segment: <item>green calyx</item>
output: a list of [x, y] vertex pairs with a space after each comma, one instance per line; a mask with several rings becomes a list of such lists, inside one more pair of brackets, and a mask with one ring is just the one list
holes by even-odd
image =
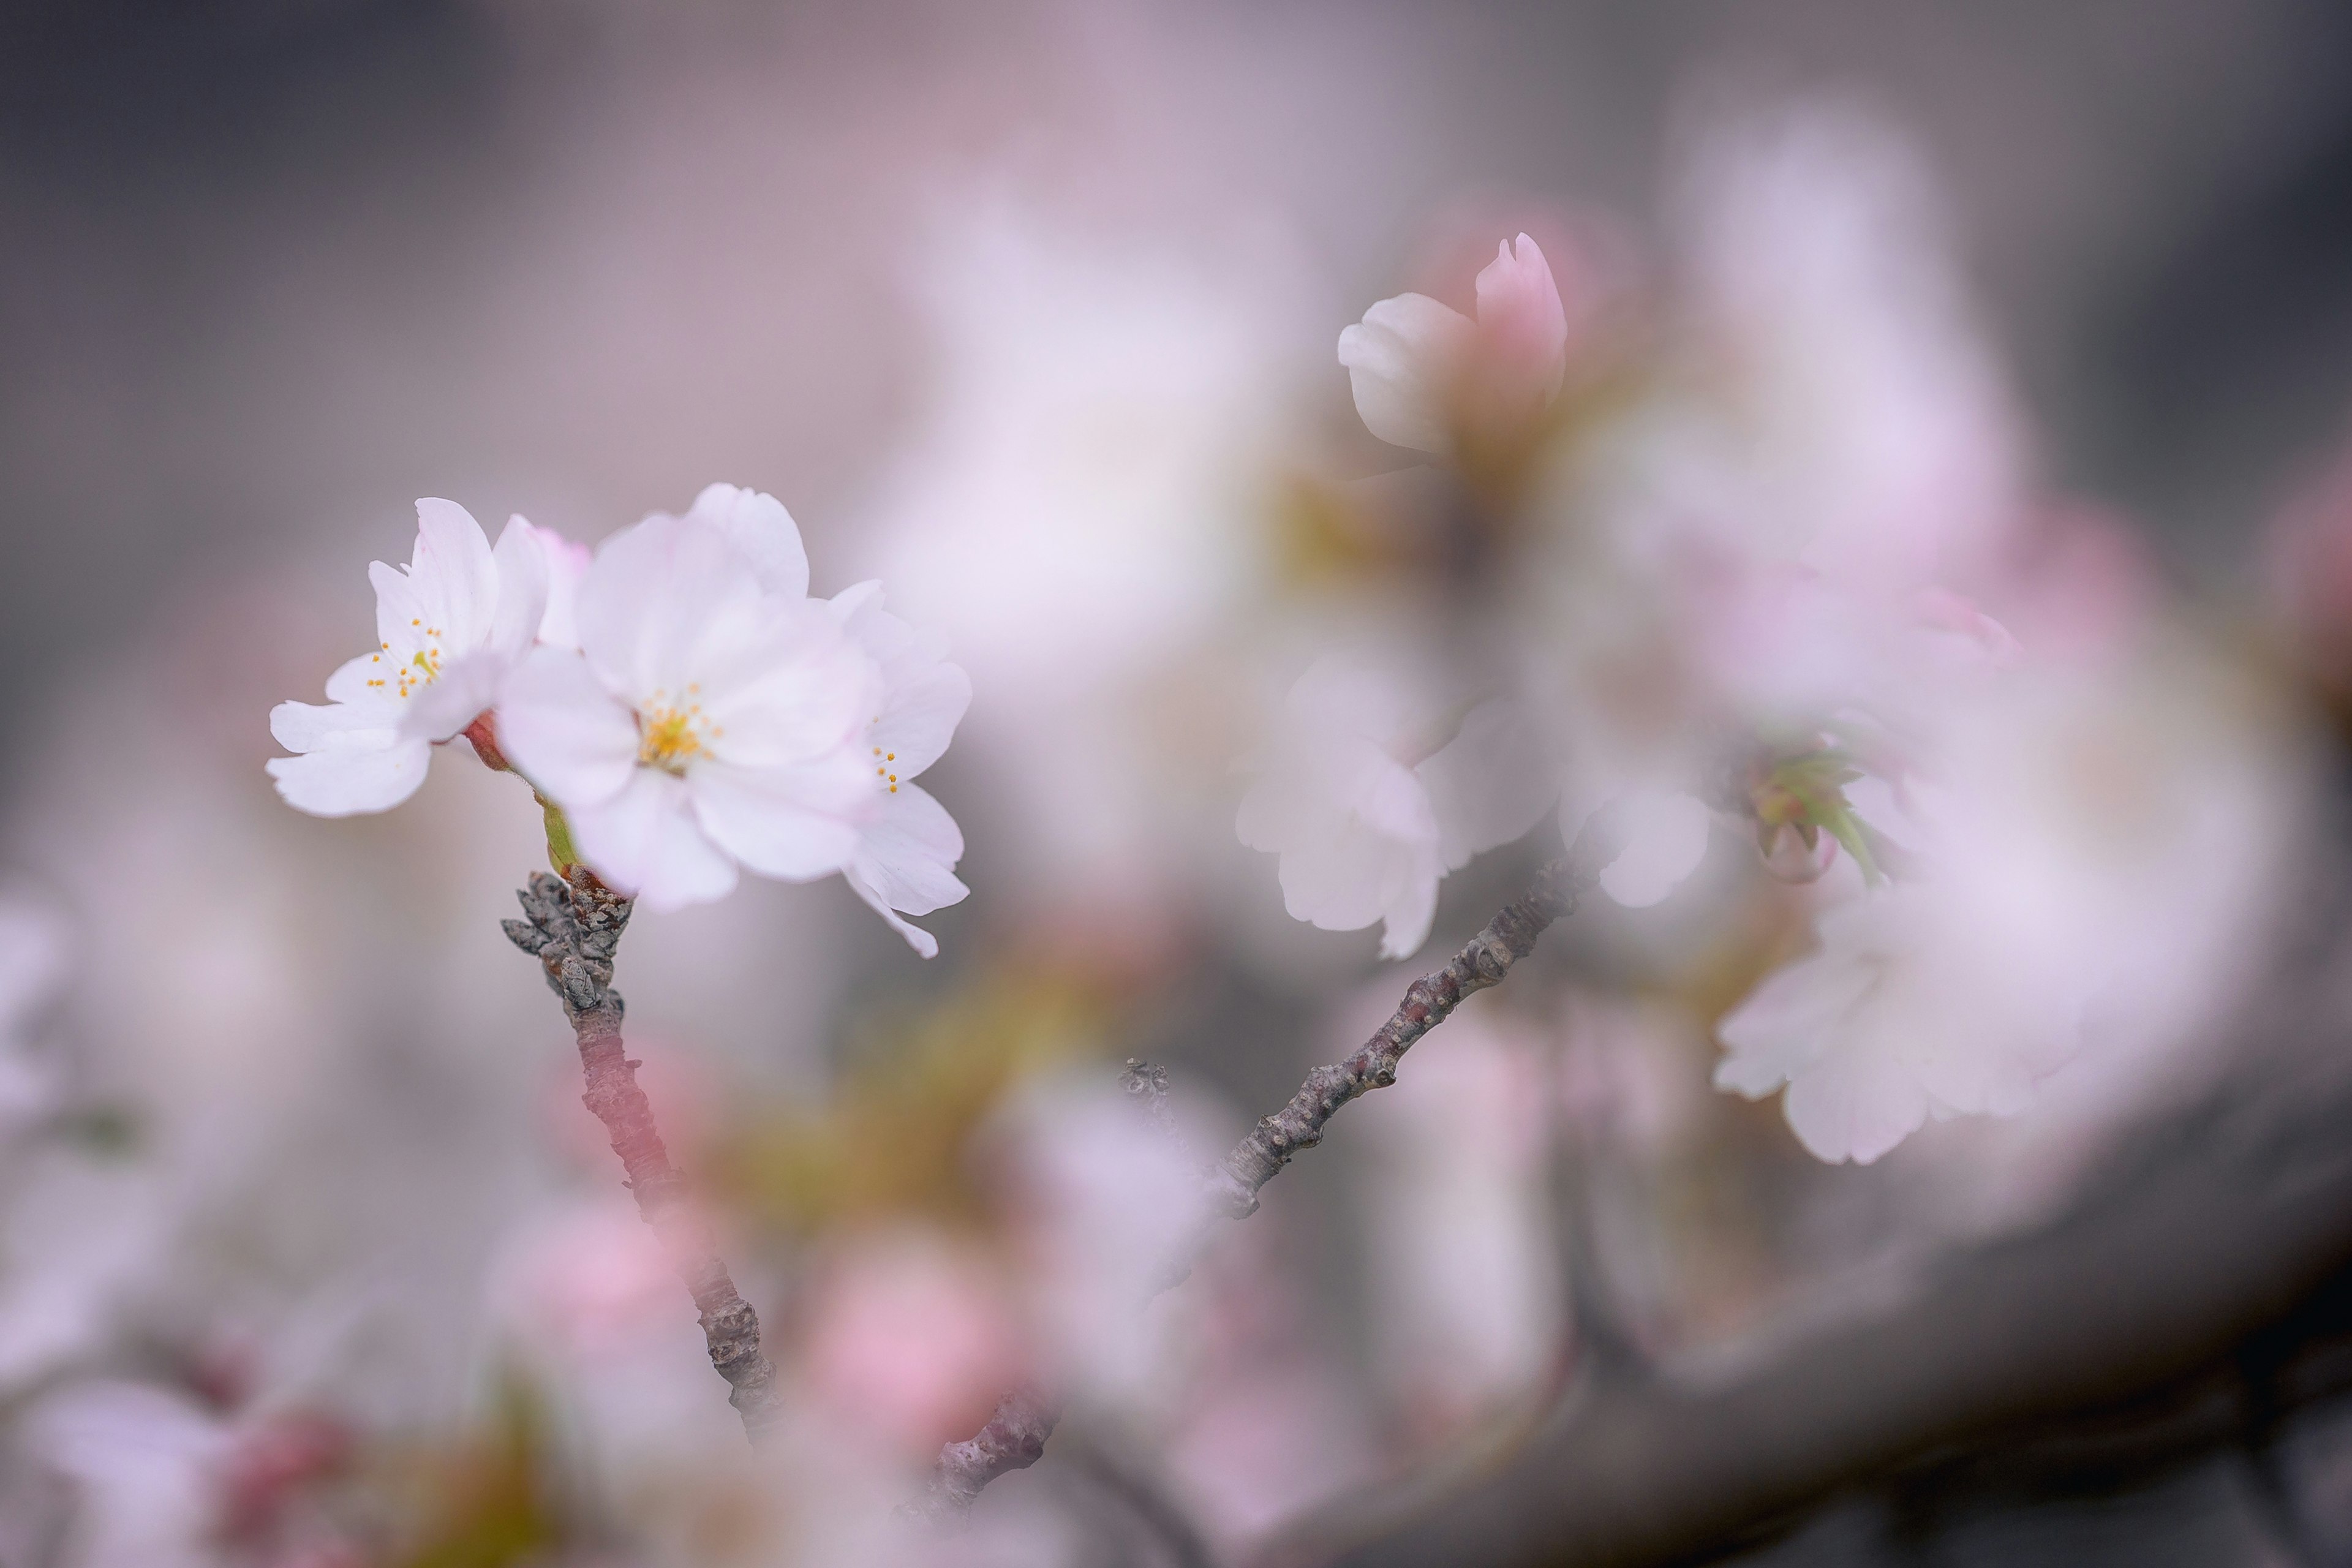
[[1864, 776], [1849, 753], [1838, 748], [1827, 748], [1775, 761], [1751, 786], [1751, 796], [1760, 832], [1767, 844], [1782, 827], [1798, 833], [1809, 848], [1816, 845], [1820, 832], [1826, 832], [1854, 859], [1868, 886], [1876, 887], [1887, 879], [1879, 851], [1885, 841], [1855, 815], [1843, 790], [1845, 785]]
[[541, 795], [538, 798], [543, 809], [548, 852], [552, 869], [560, 876], [567, 876], [572, 867], [580, 863], [580, 858], [572, 839], [568, 822], [559, 807]]

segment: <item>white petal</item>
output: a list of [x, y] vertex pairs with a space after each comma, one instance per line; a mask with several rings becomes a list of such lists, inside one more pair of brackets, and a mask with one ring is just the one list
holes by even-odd
[[918, 785], [901, 783], [896, 793], [883, 795], [880, 816], [865, 826], [851, 870], [869, 883], [892, 909], [921, 915], [963, 900], [970, 890], [952, 873], [965, 848], [961, 832], [943, 805]]
[[[404, 740], [386, 731], [349, 731], [341, 738], [330, 740], [301, 755], [270, 760], [265, 766], [284, 799], [296, 808], [316, 816], [339, 816], [383, 811], [403, 802], [421, 785], [430, 763], [431, 745], [423, 740]], [[281, 710], [301, 706], [283, 703]]]
[[688, 515], [717, 523], [747, 561], [764, 591], [791, 600], [807, 596], [810, 573], [803, 543], [795, 523], [781, 501], [771, 495], [714, 482], [698, 494]]
[[745, 559], [720, 530], [707, 521], [656, 515], [605, 540], [583, 581], [576, 611], [583, 651], [609, 689], [634, 700], [682, 700], [687, 687], [697, 679], [696, 663], [714, 645], [730, 647], [758, 633], [762, 595]]
[[929, 767], [947, 749], [971, 700], [971, 682], [961, 667], [942, 662], [930, 668], [911, 682], [890, 689], [881, 718], [867, 731], [868, 745], [880, 749], [892, 772], [903, 779], [911, 779]]
[[1824, 952], [1799, 960], [1774, 972], [1719, 1023], [1716, 1034], [1731, 1053], [1717, 1068], [1714, 1080], [1717, 1088], [1736, 1090], [1750, 1099], [1762, 1099], [1804, 1071], [1828, 1049], [1873, 983], [1872, 968], [1843, 952]]
[[427, 625], [441, 628], [446, 648], [463, 652], [489, 639], [494, 620], [499, 584], [498, 571], [487, 535], [466, 508], [446, 500], [425, 498], [416, 502], [420, 531], [408, 575]]
[[907, 921], [892, 909], [887, 900], [859, 867], [854, 865], [845, 870], [845, 879], [860, 899], [871, 908], [922, 957], [928, 959], [938, 956], [939, 945], [935, 937]]
[[1853, 1044], [1833, 1052], [1792, 1081], [1782, 1102], [1786, 1118], [1801, 1142], [1817, 1159], [1834, 1163], [1849, 1159], [1866, 1165], [1885, 1154], [1924, 1123], [1929, 1109], [1927, 1096], [1914, 1075], [1894, 1053]]
[[[704, 760], [692, 768], [688, 781], [696, 816], [711, 839], [758, 873], [787, 880], [804, 881], [833, 874], [847, 865], [859, 847], [859, 824], [840, 815], [843, 771], [837, 764], [757, 771]], [[864, 804], [871, 804], [870, 788], [853, 761], [849, 765]]]
[[594, 557], [588, 546], [570, 540], [552, 529], [539, 527], [518, 516], [510, 520], [509, 531], [520, 528], [545, 559], [548, 585], [546, 606], [535, 637], [539, 643], [575, 652], [580, 647], [576, 615], [579, 587]]
[[551, 588], [551, 563], [549, 550], [541, 542], [541, 532], [519, 515], [511, 517], [492, 552], [498, 574], [496, 610], [488, 643], [508, 663], [520, 657], [537, 640], [547, 614]]
[[382, 725], [395, 725], [405, 705], [391, 692], [386, 669], [387, 656], [379, 652], [360, 655], [337, 668], [331, 676], [324, 689], [331, 701], [358, 710], [375, 711]]
[[321, 706], [289, 701], [277, 705], [270, 713], [272, 737], [289, 751], [305, 753], [335, 743], [385, 746], [396, 742], [395, 724], [399, 712], [371, 705], [339, 703]]
[[405, 703], [399, 728], [402, 736], [436, 742], [452, 739], [499, 700], [501, 685], [513, 661], [495, 650], [483, 648], [446, 663], [436, 679], [415, 690]]
[[1557, 795], [1558, 774], [1545, 753], [1537, 728], [1519, 705], [1499, 698], [1480, 704], [1465, 717], [1455, 738], [1415, 769], [1429, 793], [1440, 832], [1439, 852], [1447, 869], [1460, 868], [1476, 853], [1516, 840], [1535, 826]]
[[1425, 943], [1433, 920], [1440, 873], [1433, 859], [1415, 865], [1401, 882], [1383, 914], [1382, 957], [1391, 960], [1407, 959]]
[[425, 603], [410, 575], [401, 569], [377, 561], [369, 567], [370, 581], [377, 595], [377, 618], [379, 636], [387, 662], [404, 667], [415, 652], [427, 646], [425, 627], [438, 626], [438, 619], [428, 619]]
[[1620, 805], [1626, 834], [1624, 848], [1599, 879], [1601, 887], [1616, 901], [1626, 908], [1648, 907], [1661, 901], [1696, 868], [1704, 856], [1709, 837], [1710, 816], [1705, 805], [1687, 794], [1644, 793], [1628, 797]]
[[689, 668], [697, 690], [694, 695], [709, 724], [708, 745], [713, 754], [735, 765], [759, 768], [796, 765], [846, 751], [882, 713], [886, 698], [879, 669], [846, 635], [821, 603], [765, 600], [757, 605], [757, 617], [725, 636], [713, 635]]
[[1557, 284], [1546, 258], [1531, 237], [1520, 234], [1515, 250], [1507, 241], [1476, 279], [1477, 321], [1483, 352], [1481, 373], [1495, 379], [1494, 391], [1515, 407], [1533, 412], [1550, 403], [1562, 384], [1566, 362], [1567, 321]]
[[960, 667], [945, 662], [943, 639], [920, 634], [901, 618], [884, 610], [878, 583], [856, 584], [828, 603], [849, 636], [879, 668], [885, 689], [882, 711], [865, 737], [870, 748], [902, 779], [912, 779], [936, 762], [947, 748], [971, 701], [971, 679]]
[[541, 647], [510, 671], [498, 696], [499, 749], [533, 784], [567, 811], [613, 799], [632, 783], [639, 741], [634, 710], [604, 689], [580, 655]]
[[609, 884], [657, 911], [715, 900], [732, 890], [738, 879], [734, 863], [698, 826], [685, 781], [658, 770], [640, 767], [617, 795], [592, 805], [564, 807], [575, 842], [587, 864]]
[[1376, 302], [1359, 324], [1345, 329], [1339, 341], [1339, 362], [1349, 370], [1354, 400], [1367, 428], [1379, 438], [1395, 445], [1436, 454], [1451, 447], [1446, 405], [1475, 328], [1469, 319], [1427, 296], [1410, 293]]

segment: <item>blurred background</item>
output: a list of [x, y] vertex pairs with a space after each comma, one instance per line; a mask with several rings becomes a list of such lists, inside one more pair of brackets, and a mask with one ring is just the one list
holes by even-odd
[[[1006, 1563], [2336, 1563], [2352, 1556], [2352, 1070], [2343, 1056], [2352, 843], [2338, 781], [2352, 533], [2352, 15], [2288, 0], [2006, 3], [635, 5], [621, 0], [228, 0], [166, 5], [21, 0], [0, 15], [0, 1005], [11, 1054], [0, 1080], [0, 1564]], [[1164, 1063], [1189, 1142], [1221, 1150], [1356, 1040], [1559, 847], [1552, 820], [1449, 879], [1419, 962], [1288, 920], [1271, 862], [1234, 838], [1240, 759], [1320, 637], [1463, 553], [1533, 572], [1542, 551], [1483, 526], [1360, 425], [1332, 344], [1376, 300], [1416, 288], [1462, 306], [1497, 238], [1528, 229], [1633, 360], [1672, 359], [1722, 269], [1777, 241], [1708, 205], [1712, 171], [1793, 117], [1897, 164], [1891, 276], [1934, 271], [1931, 342], [1999, 417], [2004, 473], [2119, 543], [2118, 578], [2201, 651], [2147, 666], [2155, 705], [2245, 765], [2187, 783], [2247, 831], [2161, 873], [2229, 929], [2151, 1068], [2057, 1095], [2021, 1118], [1938, 1122], [1875, 1165], [1820, 1164], [1767, 1102], [1717, 1092], [1712, 1025], [1790, 944], [1791, 905], [1721, 828], [1689, 890], [1653, 909], [1580, 915], [1286, 1173], [1179, 1289], [1137, 1310], [1122, 1059]], [[776, 493], [801, 523], [821, 595], [877, 574], [973, 676], [971, 714], [928, 784], [963, 825], [971, 899], [927, 921], [945, 951], [925, 964], [837, 885], [747, 884], [726, 903], [635, 921], [618, 973], [664, 1131], [711, 1197], [802, 1423], [783, 1480], [755, 1465], [578, 1092], [562, 1014], [495, 925], [543, 850], [529, 794], [451, 753], [396, 814], [324, 823], [287, 810], [264, 777], [271, 705], [314, 693], [371, 622], [365, 562], [407, 558], [419, 495], [595, 539], [720, 479]], [[992, 1487], [954, 1540], [909, 1543], [887, 1520], [908, 1479], [1036, 1372], [1081, 1391], [1045, 1461]], [[1470, 485], [1478, 516], [1562, 510]], [[1906, 286], [1853, 311], [1908, 321]]]

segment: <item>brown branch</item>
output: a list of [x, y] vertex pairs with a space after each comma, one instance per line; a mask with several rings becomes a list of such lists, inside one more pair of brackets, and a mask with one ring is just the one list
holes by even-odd
[[514, 944], [538, 958], [574, 1030], [586, 1085], [583, 1102], [604, 1124], [642, 1217], [656, 1232], [695, 1302], [714, 1366], [730, 1386], [730, 1402], [740, 1413], [748, 1435], [757, 1442], [780, 1415], [772, 1365], [761, 1352], [758, 1318], [733, 1283], [708, 1227], [688, 1201], [685, 1180], [669, 1159], [622, 1037], [623, 1000], [611, 986], [614, 952], [633, 905], [576, 865], [567, 879], [537, 871], [519, 898], [528, 920], [501, 922]]
[[[1572, 911], [1622, 847], [1622, 830], [1614, 814], [1603, 811], [1590, 817], [1565, 856], [1542, 868], [1528, 892], [1505, 907], [1443, 967], [1413, 982], [1394, 1013], [1363, 1045], [1338, 1064], [1314, 1068], [1286, 1105], [1261, 1121], [1206, 1176], [1205, 1219], [1181, 1248], [1160, 1289], [1181, 1283], [1212, 1238], [1219, 1220], [1244, 1218], [1258, 1208], [1258, 1192], [1299, 1152], [1320, 1142], [1329, 1120], [1346, 1104], [1370, 1089], [1391, 1085], [1404, 1054], [1470, 994], [1499, 984], [1550, 925]], [[910, 1511], [938, 1521], [956, 1518], [1000, 1475], [1035, 1463], [1060, 1415], [1055, 1404], [1033, 1388], [1009, 1394], [979, 1436], [942, 1447], [922, 1501]], [[1129, 1059], [1121, 1085], [1154, 1119], [1169, 1129], [1164, 1070]]]

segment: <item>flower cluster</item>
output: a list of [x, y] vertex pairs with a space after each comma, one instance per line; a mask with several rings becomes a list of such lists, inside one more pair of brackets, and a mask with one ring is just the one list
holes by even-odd
[[[1719, 1022], [1721, 1088], [1758, 1098], [1778, 1092], [1799, 1139], [1822, 1160], [1874, 1161], [1933, 1117], [2018, 1111], [2100, 1031], [2118, 1034], [2116, 994], [2226, 969], [2226, 920], [2182, 922], [2162, 888], [2198, 884], [2234, 911], [2250, 833], [2186, 834], [2262, 773], [2263, 726], [2188, 695], [2215, 689], [2204, 656], [2184, 656], [2159, 698], [2146, 689], [2155, 618], [2124, 589], [2099, 527], [2034, 497], [2007, 400], [1969, 323], [1918, 172], [1882, 127], [1821, 110], [1757, 124], [1696, 168], [1683, 213], [1681, 286], [1633, 350], [1592, 328], [1601, 303], [1561, 287], [1538, 243], [1520, 233], [1475, 279], [1475, 318], [1418, 293], [1381, 300], [1339, 336], [1338, 357], [1370, 434], [1434, 458], [1412, 616], [1380, 604], [1370, 657], [1327, 654], [1287, 690], [1236, 825], [1245, 846], [1276, 854], [1288, 912], [1326, 929], [1384, 924], [1383, 956], [1407, 958], [1426, 940], [1443, 877], [1531, 827], [1555, 800], [1565, 836], [1611, 805], [1627, 843], [1601, 886], [1628, 908], [1662, 902], [1701, 865], [1717, 826], [1754, 845], [1761, 870], [1807, 888], [1780, 903], [1811, 922], [1811, 951], [1776, 969]], [[2124, 1031], [2145, 1046], [2158, 1027], [2145, 1016]]]
[[961, 833], [944, 808], [914, 781], [943, 753], [970, 701], [970, 682], [940, 645], [885, 609], [879, 584], [863, 583], [827, 599], [810, 596], [808, 562], [795, 521], [772, 496], [716, 483], [682, 515], [654, 514], [589, 552], [516, 517], [493, 550], [475, 519], [451, 501], [421, 500], [415, 555], [404, 571], [376, 563], [379, 648], [344, 664], [328, 681], [328, 707], [284, 702], [272, 714], [272, 732], [294, 755], [268, 764], [289, 804], [322, 816], [381, 811], [405, 800], [421, 784], [434, 746], [465, 734], [488, 763], [520, 773], [560, 816], [576, 857], [608, 884], [657, 910], [723, 898], [742, 868], [801, 882], [837, 873], [922, 954], [936, 953], [936, 939], [904, 920], [962, 900]]

